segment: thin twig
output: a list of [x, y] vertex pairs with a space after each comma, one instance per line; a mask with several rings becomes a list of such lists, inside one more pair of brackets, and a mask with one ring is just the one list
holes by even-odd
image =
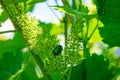
[[97, 19], [97, 23], [94, 29], [90, 35], [88, 39], [89, 41], [98, 27], [98, 25], [99, 21]]
[[[64, 25], [65, 23], [64, 28], [65, 32], [64, 30], [65, 39], [65, 47], [66, 48], [68, 43], [67, 44], [68, 36], [68, 17], [66, 13], [64, 19]], [[62, 2], [65, 7], [67, 3], [63, 0], [62, 1]], [[66, 58], [64, 58], [65, 68], [66, 66]], [[65, 49], [65, 55], [66, 57], [67, 50]]]
[[[73, 20], [70, 15], [66, 14], [67, 18], [70, 22], [72, 25], [74, 23]], [[62, 0], [62, 2], [64, 5], [65, 6], [71, 7], [70, 6], [67, 2], [66, 0]]]
[[38, 53], [33, 50], [30, 50], [33, 57], [40, 68], [43, 74], [46, 78], [46, 80], [53, 80], [51, 76], [47, 73], [44, 67], [44, 64]]
[[87, 23], [87, 27], [85, 35], [83, 39], [83, 47], [84, 57], [90, 56], [89, 55], [87, 52], [87, 46], [88, 40], [88, 36], [89, 24], [89, 20], [87, 20], [86, 25]]
[[15, 30], [10, 30], [8, 31], [1, 31], [0, 34], [8, 33], [15, 32], [17, 31]]

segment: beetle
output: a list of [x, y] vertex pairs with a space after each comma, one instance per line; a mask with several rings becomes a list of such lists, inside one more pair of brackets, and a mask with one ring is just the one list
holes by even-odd
[[55, 56], [59, 55], [62, 51], [63, 47], [61, 45], [57, 45], [53, 50], [53, 55]]

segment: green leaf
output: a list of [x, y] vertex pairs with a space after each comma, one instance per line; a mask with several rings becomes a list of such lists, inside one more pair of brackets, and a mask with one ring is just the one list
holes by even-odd
[[20, 70], [22, 63], [22, 52], [19, 50], [18, 50], [15, 52], [4, 53], [3, 55], [3, 57], [4, 58], [0, 59], [0, 64], [3, 64], [1, 65], [0, 66], [0, 76], [1, 74], [0, 80], [8, 80], [8, 78], [14, 74], [19, 70]]
[[21, 49], [26, 47], [26, 46], [23, 40], [21, 35], [20, 34], [16, 32], [13, 39], [14, 42], [17, 43], [18, 47]]
[[45, 2], [47, 0], [15, 0], [18, 2], [26, 2], [30, 4], [35, 4], [41, 2]]
[[83, 15], [87, 15], [87, 13], [81, 12], [75, 11], [77, 10], [72, 10], [71, 8], [63, 6], [55, 6], [53, 7], [65, 13], [73, 15], [80, 16], [82, 17]]
[[54, 72], [55, 73], [51, 73], [52, 79], [55, 80], [61, 80], [62, 75], [60, 73]]
[[[119, 38], [120, 34], [120, 23], [118, 22], [108, 21], [110, 22], [103, 24], [106, 26], [99, 28], [100, 34], [103, 39], [103, 42], [107, 43], [109, 46], [109, 47], [120, 46], [120, 36]], [[111, 25], [112, 25], [112, 26], [111, 27]]]
[[29, 5], [27, 5], [27, 11], [32, 11], [33, 10], [35, 5], [33, 4]]
[[35, 69], [36, 66], [35, 65], [33, 58], [30, 57], [29, 61], [25, 68], [24, 68], [23, 72], [22, 72], [14, 79], [17, 80], [40, 80], [38, 77], [36, 72]]
[[21, 3], [25, 5], [24, 6], [26, 9], [26, 11], [32, 11], [35, 5], [36, 4], [41, 2], [45, 2], [47, 0], [16, 0], [20, 5]]
[[[118, 78], [120, 76], [120, 66], [118, 67], [115, 72], [115, 77], [113, 78], [113, 80], [119, 80], [119, 78]], [[117, 78], [118, 78], [118, 79]]]
[[109, 61], [107, 60], [105, 61], [103, 56], [102, 55], [100, 56], [96, 55], [98, 54], [93, 54], [91, 57], [85, 60], [86, 75], [86, 80], [111, 80], [113, 76], [112, 71], [113, 73], [113, 69], [111, 67], [109, 70]]
[[1, 74], [0, 80], [8, 80], [8, 78], [9, 78], [13, 75], [17, 73], [17, 71], [21, 69], [22, 61], [23, 56], [21, 50], [22, 49], [26, 46], [25, 45], [19, 34], [16, 33], [13, 39], [14, 40], [10, 40], [0, 41], [0, 64], [3, 64], [1, 65], [0, 66], [0, 76]]
[[88, 13], [89, 11], [87, 7], [83, 5], [79, 5], [79, 7], [78, 11], [82, 11], [83, 12]]
[[71, 70], [70, 80], [76, 80], [77, 77], [77, 80], [85, 80], [84, 74], [85, 76], [84, 65], [83, 64], [79, 64], [79, 65], [73, 67]]
[[1, 58], [3, 53], [15, 52], [16, 50], [25, 48], [25, 44], [22, 39], [19, 33], [15, 33], [15, 35], [13, 39], [14, 40], [10, 40], [0, 41], [0, 56]]
[[8, 19], [8, 16], [4, 10], [1, 14], [0, 12], [0, 22], [3, 22]]
[[109, 46], [110, 47], [116, 46], [120, 46], [120, 36], [119, 38], [120, 32], [120, 1], [116, 0], [97, 0], [98, 15], [99, 15], [101, 21], [103, 22], [104, 26], [104, 27], [99, 28], [100, 34], [103, 39], [103, 42], [107, 43]]
[[30, 3], [28, 4], [34, 4], [42, 2], [45, 2], [47, 0], [32, 0], [28, 2]]
[[63, 12], [71, 15], [80, 17], [84, 18], [89, 19], [93, 18], [97, 16], [96, 14], [91, 14], [91, 15], [86, 12], [86, 9], [84, 13], [84, 10], [80, 11], [74, 10], [66, 6], [54, 6], [53, 8], [57, 9]]
[[78, 65], [73, 67], [71, 71], [70, 80], [76, 80], [77, 77], [77, 80], [111, 80], [112, 79], [114, 75], [113, 74], [113, 68], [109, 68], [109, 61], [107, 60], [105, 61], [103, 56], [102, 55], [100, 56], [96, 55], [98, 54], [93, 54], [93, 55], [83, 60], [82, 63], [81, 63]]

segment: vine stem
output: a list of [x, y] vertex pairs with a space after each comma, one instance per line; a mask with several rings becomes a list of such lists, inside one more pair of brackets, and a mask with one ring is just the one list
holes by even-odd
[[[69, 20], [71, 24], [73, 24], [73, 20], [71, 16], [67, 14], [66, 15], [66, 16], [68, 20], [68, 22]], [[62, 3], [65, 5], [63, 6], [67, 6], [70, 7], [69, 2], [68, 4], [67, 0], [62, 0]]]
[[[69, 15], [65, 14], [64, 23], [65, 24], [64, 27], [65, 32], [64, 30], [65, 40], [65, 55], [64, 53], [65, 57], [67, 52], [66, 49], [67, 45], [68, 33], [68, 17], [67, 16]], [[65, 1], [63, 0], [62, 1], [62, 3], [66, 6], [67, 5]], [[64, 56], [64, 62], [66, 68], [66, 60]]]
[[37, 54], [34, 50], [30, 50], [33, 57], [40, 68], [43, 74], [46, 78], [46, 80], [53, 80], [51, 76], [47, 73], [44, 67], [44, 63], [43, 62], [38, 54], [38, 52]]
[[[91, 55], [86, 52], [87, 50], [87, 44], [88, 42], [91, 38], [98, 27], [98, 24], [99, 22], [97, 18], [97, 23], [95, 27], [89, 37], [88, 36], [89, 25], [89, 21], [88, 19], [86, 23], [87, 27], [85, 37], [83, 39], [83, 46], [84, 56], [88, 56]], [[84, 35], [83, 34], [83, 36], [84, 36]]]
[[1, 31], [0, 34], [7, 33], [15, 32], [17, 30], [11, 30], [7, 31]]
[[[83, 39], [83, 47], [84, 57], [88, 57], [89, 55], [89, 53], [87, 53], [87, 49], [88, 37], [89, 24], [89, 20], [87, 20], [86, 25], [86, 31], [85, 36], [83, 35], [84, 36]], [[82, 34], [83, 34], [83, 33], [82, 32]]]
[[[46, 77], [46, 80], [52, 80], [51, 76], [46, 72], [46, 70], [44, 69], [44, 64], [39, 55], [38, 55], [38, 53], [33, 50], [32, 50], [29, 48], [30, 51], [34, 59], [35, 59], [36, 62], [40, 68], [44, 76]], [[16, 31], [20, 33], [26, 45], [29, 47], [27, 44], [26, 40], [24, 39], [24, 35], [23, 36], [21, 31], [19, 31], [19, 28], [17, 27], [17, 23], [13, 20], [14, 18], [13, 15], [10, 14], [11, 11], [9, 9], [7, 9], [8, 5], [6, 5], [3, 1], [3, 0], [0, 0], [0, 3], [8, 15], [14, 26]], [[3, 33], [11, 32], [11, 31], [4, 31], [4, 32], [1, 32], [1, 35]], [[17, 16], [21, 16], [18, 13]], [[26, 23], [23, 19], [23, 22]], [[17, 10], [17, 8], [14, 11]], [[11, 5], [13, 5], [11, 4]], [[13, 31], [12, 32], [13, 32]]]
[[[44, 67], [44, 64], [42, 60], [39, 55], [39, 53], [33, 50], [32, 51], [29, 47], [29, 49], [33, 57], [40, 68], [43, 74], [46, 78], [46, 80], [53, 80], [51, 76], [47, 73]], [[23, 20], [25, 23], [27, 26], [27, 22]], [[23, 37], [24, 41], [27, 43], [25, 39], [24, 40], [24, 35]], [[22, 34], [21, 33], [21, 35], [22, 35]], [[27, 44], [26, 43], [26, 45], [27, 45]]]

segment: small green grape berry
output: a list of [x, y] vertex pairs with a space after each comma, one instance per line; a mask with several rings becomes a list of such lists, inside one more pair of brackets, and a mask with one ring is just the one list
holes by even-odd
[[55, 56], [59, 55], [62, 51], [63, 47], [60, 45], [59, 45], [55, 47], [53, 51], [53, 55]]

